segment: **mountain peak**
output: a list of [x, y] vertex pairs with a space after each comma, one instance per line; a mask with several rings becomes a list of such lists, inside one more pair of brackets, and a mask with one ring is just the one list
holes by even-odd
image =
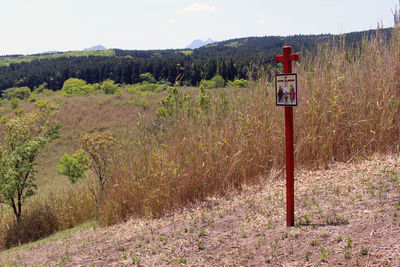
[[217, 42], [215, 41], [210, 38], [209, 38], [205, 41], [203, 41], [199, 39], [194, 40], [191, 44], [185, 47], [187, 49], [195, 49], [200, 47], [205, 46], [212, 43], [213, 43]]
[[106, 50], [106, 47], [105, 47], [101, 45], [94, 45], [96, 46], [91, 46], [93, 47], [83, 49], [83, 51], [95, 51], [102, 50]]

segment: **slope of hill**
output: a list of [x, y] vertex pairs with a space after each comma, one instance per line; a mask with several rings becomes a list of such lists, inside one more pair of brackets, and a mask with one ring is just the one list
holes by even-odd
[[[219, 265], [272, 264], [300, 265], [302, 260], [309, 262], [353, 265], [374, 263], [378, 265], [398, 264], [397, 245], [391, 238], [399, 239], [399, 164], [397, 155], [379, 158], [370, 154], [398, 152], [400, 118], [398, 97], [400, 65], [399, 39], [400, 29], [396, 28], [396, 37], [387, 42], [378, 37], [366, 41], [357, 50], [335, 45], [321, 45], [315, 54], [305, 57], [293, 67], [299, 76], [299, 105], [296, 109], [296, 165], [306, 168], [296, 173], [296, 207], [297, 228], [286, 229], [284, 225], [284, 182], [277, 178], [284, 163], [284, 137], [283, 110], [275, 105], [275, 87], [265, 75], [248, 83], [249, 88], [224, 88], [208, 90], [176, 86], [163, 93], [144, 92], [148, 82], [136, 86], [124, 85], [118, 87], [110, 81], [102, 85], [87, 85], [83, 80], [73, 84], [78, 91], [63, 95], [46, 90], [18, 103], [6, 100], [1, 103], [3, 139], [13, 141], [6, 134], [18, 132], [8, 128], [31, 117], [29, 112], [49, 100], [61, 106], [55, 118], [63, 126], [60, 132], [62, 137], [44, 149], [38, 159], [38, 194], [25, 202], [23, 219], [17, 224], [11, 207], [0, 205], [0, 250], [24, 242], [30, 242], [89, 220], [96, 220], [103, 225], [131, 221], [131, 223], [68, 237], [68, 233], [54, 243], [41, 241], [29, 246], [29, 252], [12, 254], [13, 250], [2, 253], [6, 266], [16, 261], [70, 264], [118, 265], [129, 264], [161, 265], [182, 263]], [[111, 157], [110, 175], [100, 205], [96, 193], [96, 175], [91, 173], [79, 183], [69, 184], [67, 177], [61, 177], [55, 168], [64, 152], [73, 153], [80, 147], [80, 137], [88, 133], [103, 133], [112, 132], [118, 140], [118, 149]], [[10, 171], [2, 176], [3, 189], [8, 189], [16, 165], [7, 163], [13, 143], [4, 152], [2, 163]], [[104, 57], [75, 57], [76, 63], [89, 72], [91, 67], [82, 63]], [[369, 161], [351, 165], [331, 164], [335, 161], [347, 162], [368, 157]], [[223, 195], [229, 198], [214, 198], [205, 203], [199, 203], [210, 197]], [[312, 167], [324, 169], [318, 172], [309, 172]], [[115, 95], [108, 94], [110, 87], [115, 89]], [[123, 63], [132, 61], [132, 57], [125, 57]], [[140, 217], [161, 219], [133, 220]], [[261, 186], [247, 189], [248, 184]], [[118, 72], [118, 67], [108, 71]]]
[[39, 54], [27, 55], [18, 55], [4, 56], [0, 56], [0, 67], [7, 67], [11, 64], [18, 64], [26, 62], [30, 62], [36, 60], [51, 59], [60, 58], [79, 57], [84, 56], [88, 57], [89, 56], [114, 56], [115, 52], [111, 49], [107, 50], [79, 51], [61, 52], [52, 51]]
[[400, 262], [400, 197], [400, 160], [398, 155], [381, 156], [376, 154], [369, 160], [355, 163], [335, 164], [327, 171], [299, 171], [296, 175], [296, 227], [287, 228], [285, 224], [285, 183], [280, 171], [269, 177], [262, 177], [263, 185], [256, 187], [249, 187], [240, 192], [235, 191], [226, 197], [212, 198], [159, 219], [132, 219], [125, 223], [106, 228], [97, 228], [90, 224], [48, 238], [34, 243], [6, 251], [0, 252], [0, 264], [9, 265], [53, 265], [62, 264], [66, 266], [117, 266], [134, 265], [153, 266], [186, 264], [190, 266], [197, 265], [220, 266], [276, 266], [323, 265], [398, 266]]

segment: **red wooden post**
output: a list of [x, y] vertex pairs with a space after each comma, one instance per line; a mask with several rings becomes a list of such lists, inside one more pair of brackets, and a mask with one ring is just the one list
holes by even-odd
[[[293, 107], [287, 106], [285, 108], [285, 126], [286, 148], [286, 193], [287, 215], [287, 226], [294, 226], [294, 149], [293, 126]], [[299, 61], [299, 54], [297, 53], [291, 54], [291, 46], [283, 46], [283, 55], [276, 56], [276, 62], [283, 63], [283, 73], [292, 73], [292, 61]]]

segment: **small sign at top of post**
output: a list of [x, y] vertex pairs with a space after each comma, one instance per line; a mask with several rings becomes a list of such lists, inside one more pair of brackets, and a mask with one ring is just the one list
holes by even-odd
[[[277, 88], [276, 93], [276, 102], [277, 104], [285, 106], [285, 126], [286, 148], [286, 186], [287, 222], [287, 226], [294, 226], [294, 149], [293, 126], [293, 106], [297, 106], [297, 75], [292, 73], [292, 61], [299, 61], [299, 53], [291, 54], [291, 46], [283, 46], [283, 55], [276, 56], [276, 62], [283, 63], [283, 75], [278, 74], [276, 77], [276, 84]], [[279, 104], [280, 99], [279, 84], [282, 86], [282, 104]], [[286, 85], [286, 93], [284, 90]], [[293, 91], [291, 87], [291, 86], [293, 86]]]

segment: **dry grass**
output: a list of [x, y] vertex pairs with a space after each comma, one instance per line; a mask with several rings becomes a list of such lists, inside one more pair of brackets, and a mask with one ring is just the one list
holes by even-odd
[[399, 31], [395, 28], [390, 44], [384, 42], [384, 38], [376, 31], [377, 36], [364, 40], [361, 46], [348, 50], [344, 48], [345, 44], [341, 41], [337, 44], [325, 46], [321, 46], [317, 54], [305, 59], [298, 69], [300, 76], [300, 88], [304, 88], [299, 101], [303, 105], [296, 113], [298, 129], [297, 143], [299, 144], [297, 157], [300, 162], [319, 163], [323, 164], [333, 160], [346, 161], [360, 153], [364, 154], [373, 151], [391, 151], [398, 149], [399, 135], [399, 98], [400, 94]]
[[[17, 226], [11, 210], [4, 206], [0, 206], [0, 249], [34, 240], [60, 230], [66, 229], [77, 225], [85, 221], [96, 218], [98, 214], [98, 209], [93, 196], [89, 191], [92, 186], [95, 177], [89, 173], [89, 180], [71, 186], [67, 178], [58, 174], [55, 167], [59, 164], [60, 157], [66, 152], [71, 154], [78, 148], [80, 143], [79, 138], [82, 133], [98, 130], [111, 130], [119, 139], [127, 139], [135, 135], [137, 119], [141, 116], [149, 120], [148, 116], [153, 116], [158, 96], [150, 98], [148, 110], [144, 112], [142, 107], [123, 104], [133, 96], [126, 94], [120, 97], [115, 96], [99, 95], [88, 97], [75, 96], [71, 97], [62, 97], [54, 93], [50, 95], [39, 95], [38, 99], [47, 99], [61, 106], [55, 118], [62, 126], [61, 132], [62, 138], [44, 147], [39, 155], [37, 180], [38, 190], [37, 195], [29, 199], [23, 209], [23, 217], [21, 225]], [[20, 106], [26, 113], [34, 108], [32, 103], [20, 101]]]
[[[133, 97], [126, 94], [122, 96], [61, 97], [55, 94], [47, 97], [61, 105], [57, 118], [63, 126], [61, 133], [64, 137], [43, 149], [39, 162], [38, 194], [27, 203], [24, 215], [31, 230], [45, 222], [54, 231], [70, 227], [97, 216], [105, 224], [117, 223], [132, 216], [157, 217], [191, 203], [216, 195], [223, 195], [247, 185], [260, 183], [260, 178], [271, 175], [271, 170], [280, 170], [284, 163], [284, 122], [283, 109], [274, 105], [274, 88], [265, 74], [259, 80], [251, 81], [250, 89], [232, 89], [213, 90], [209, 109], [199, 104], [194, 89], [185, 90], [193, 97], [187, 100], [181, 94], [173, 105], [181, 107], [172, 111], [172, 117], [161, 119], [154, 116], [158, 101], [164, 94], [148, 97], [149, 105], [145, 107], [126, 104]], [[400, 72], [399, 32], [397, 27], [390, 42], [386, 42], [379, 35], [363, 42], [361, 46], [347, 50], [341, 41], [330, 44], [322, 44], [317, 54], [304, 57], [293, 67], [299, 78], [299, 105], [295, 110], [295, 140], [296, 164], [306, 168], [327, 167], [334, 161], [346, 161], [375, 152], [397, 152], [400, 126], [399, 100]], [[88, 189], [94, 177], [89, 177], [89, 182], [71, 186], [66, 178], [57, 174], [55, 167], [64, 152], [71, 153], [79, 147], [79, 136], [84, 132], [111, 130], [118, 139], [123, 140], [117, 162], [112, 171], [112, 178], [99, 212]], [[0, 246], [6, 246], [6, 233], [15, 233], [10, 212], [5, 210], [0, 212], [3, 236]], [[30, 104], [22, 103], [27, 111], [31, 108]], [[50, 216], [42, 216], [42, 214], [55, 214]]]
[[132, 97], [126, 93], [123, 97], [104, 95], [97, 95], [88, 97], [82, 96], [63, 97], [59, 96], [50, 97], [50, 100], [60, 104], [60, 110], [55, 118], [62, 126], [61, 132], [62, 138], [57, 140], [50, 146], [45, 147], [42, 152], [42, 156], [39, 161], [39, 175], [45, 179], [41, 179], [43, 184], [39, 184], [39, 188], [42, 187], [46, 192], [45, 184], [52, 188], [52, 181], [54, 176], [66, 181], [66, 177], [60, 177], [56, 171], [55, 167], [59, 162], [60, 157], [66, 152], [71, 154], [79, 148], [80, 144], [79, 138], [84, 132], [103, 131], [110, 131], [120, 139], [125, 139], [132, 138], [137, 132], [136, 124], [139, 118], [143, 117], [147, 120], [152, 120], [157, 100], [160, 96], [151, 97], [148, 109], [143, 112], [143, 108], [121, 103], [127, 102]]
[[[75, 233], [67, 232], [25, 246], [0, 253], [0, 265], [15, 265], [31, 264], [76, 266], [80, 265], [111, 266], [139, 265], [144, 266], [176, 266], [181, 264], [191, 266], [314, 266], [318, 265], [329, 266], [396, 266], [400, 264], [399, 242], [400, 234], [400, 205], [398, 196], [400, 192], [400, 167], [399, 155], [372, 155], [369, 160], [353, 163], [334, 163], [331, 169], [314, 171], [304, 170], [296, 172], [295, 227], [287, 228], [285, 224], [285, 181], [282, 176], [264, 177], [257, 186], [243, 188], [240, 192], [232, 191], [224, 197], [213, 197], [201, 202], [187, 206], [159, 219], [130, 219], [124, 223], [105, 228], [77, 229]], [[321, 251], [326, 249], [326, 259]]]
[[[284, 162], [284, 123], [283, 108], [275, 107], [273, 86], [266, 78], [251, 82], [250, 89], [224, 91], [213, 95], [210, 109], [202, 108], [196, 101], [177, 94], [174, 105], [181, 107], [174, 110], [172, 120], [157, 129], [157, 134], [144, 127], [134, 146], [125, 148], [123, 156], [112, 175], [114, 180], [102, 208], [103, 222], [114, 223], [133, 215], [157, 217], [166, 212], [212, 195], [223, 195], [231, 189], [258, 182], [260, 176], [268, 175], [272, 168], [280, 169]], [[398, 152], [400, 122], [400, 66], [399, 33], [397, 27], [390, 42], [385, 42], [377, 30], [376, 36], [364, 40], [361, 46], [348, 50], [342, 41], [334, 41], [330, 44], [322, 44], [317, 54], [303, 58], [295, 68], [299, 78], [299, 105], [295, 110], [295, 140], [296, 162], [304, 167], [325, 167], [335, 161], [345, 161], [375, 152]]]

